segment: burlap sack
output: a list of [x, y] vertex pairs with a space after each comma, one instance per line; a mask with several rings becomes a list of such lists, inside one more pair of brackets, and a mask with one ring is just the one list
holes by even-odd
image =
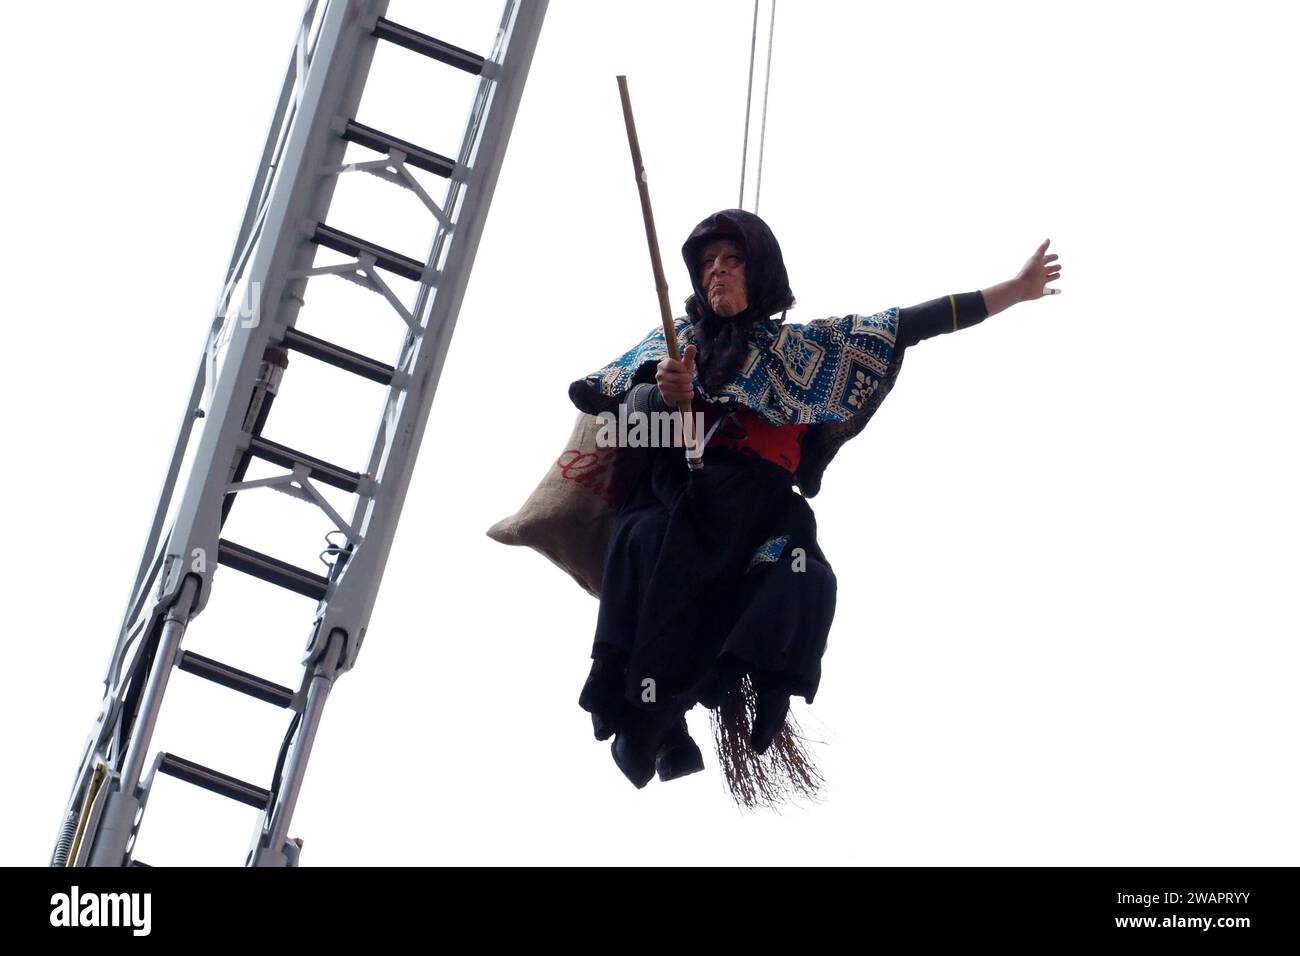
[[648, 461], [645, 448], [599, 447], [596, 441], [600, 421], [593, 415], [580, 412], [564, 451], [552, 463], [543, 479], [516, 513], [497, 522], [485, 532], [498, 543], [532, 547], [570, 575], [587, 592], [599, 599], [607, 546], [613, 521]]

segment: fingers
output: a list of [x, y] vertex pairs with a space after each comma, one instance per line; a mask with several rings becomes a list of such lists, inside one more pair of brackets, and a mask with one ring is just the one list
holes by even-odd
[[664, 397], [675, 399], [693, 394], [693, 382], [688, 378], [680, 378], [676, 379], [667, 377], [657, 382], [659, 388]]
[[656, 374], [656, 379], [661, 395], [668, 404], [675, 406], [681, 402], [692, 400], [694, 392], [695, 362], [697, 347], [693, 344], [688, 344], [682, 353], [682, 358], [678, 360], [667, 358], [662, 359]]
[[658, 385], [660, 393], [668, 405], [675, 406], [683, 401], [688, 401], [693, 398], [694, 390], [693, 384], [690, 378], [684, 378], [675, 380], [669, 379], [659, 381]]

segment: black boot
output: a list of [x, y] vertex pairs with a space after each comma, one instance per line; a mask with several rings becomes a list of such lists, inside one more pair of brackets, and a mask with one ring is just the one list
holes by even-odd
[[616, 733], [611, 749], [613, 759], [623, 773], [638, 789], [642, 788], [654, 778], [656, 770], [656, 756], [680, 715], [672, 709], [649, 712], [633, 710], [628, 723]]
[[756, 713], [751, 734], [751, 744], [754, 752], [761, 755], [768, 749], [784, 725], [790, 702], [789, 694], [779, 689], [758, 691]]
[[655, 764], [658, 777], [664, 782], [686, 776], [704, 769], [704, 762], [699, 747], [689, 735], [687, 724], [683, 714], [674, 725], [658, 751]]
[[627, 732], [615, 733], [611, 749], [612, 757], [622, 773], [639, 789], [644, 788], [655, 775], [654, 758], [647, 759], [644, 749], [639, 743], [634, 734]]

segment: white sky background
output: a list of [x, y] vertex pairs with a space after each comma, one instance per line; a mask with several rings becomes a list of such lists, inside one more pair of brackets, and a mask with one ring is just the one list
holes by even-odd
[[[578, 705], [598, 605], [537, 553], [490, 542], [484, 530], [520, 505], [562, 447], [575, 415], [566, 385], [616, 357], [660, 321], [614, 76], [628, 75], [675, 314], [690, 291], [679, 248], [694, 223], [736, 202], [751, 3], [553, 3], [550, 8], [361, 659], [330, 696], [290, 835], [304, 837], [303, 865], [466, 863], [715, 863], [1283, 865], [1297, 859], [1294, 397], [1297, 307], [1289, 290], [1296, 259], [1295, 31], [1281, 4], [798, 3], [779, 4], [761, 211], [781, 243], [798, 303], [790, 322], [905, 305], [1010, 279], [1045, 237], [1064, 265], [1060, 295], [1016, 306], [973, 329], [919, 343], [870, 427], [838, 455], [812, 505], [841, 590], [816, 704], [796, 703], [830, 784], [825, 805], [746, 815], [733, 808], [712, 752], [705, 710], [689, 715], [707, 772], [637, 791], [621, 776]], [[3, 863], [44, 865], [102, 692], [102, 679], [302, 9], [298, 1], [207, 4], [68, 4], [41, 10], [56, 32], [8, 23], [0, 59], [7, 89], [3, 251], [8, 267], [3, 387], [10, 529], [0, 568], [10, 607]], [[314, 605], [225, 568], [184, 646], [294, 687]], [[268, 787], [287, 713], [176, 671], [156, 746]], [[351, 468], [363, 466], [381, 396], [294, 354], [266, 435]], [[150, 801], [136, 855], [147, 863], [241, 863], [255, 811], [165, 777]], [[453, 155], [472, 88], [448, 70], [401, 51], [357, 118]], [[324, 517], [293, 498], [242, 495], [224, 536], [318, 570]], [[314, 279], [306, 309], [381, 360], [392, 362], [400, 329], [380, 299], [337, 279]], [[429, 235], [413, 197], [368, 176], [332, 223], [421, 258]], [[390, 18], [485, 52], [499, 4], [447, 29], [462, 4], [393, 2]]]

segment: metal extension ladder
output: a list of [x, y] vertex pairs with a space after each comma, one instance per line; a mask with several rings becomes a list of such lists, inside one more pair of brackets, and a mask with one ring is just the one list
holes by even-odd
[[[324, 705], [335, 679], [356, 664], [547, 7], [547, 0], [507, 0], [493, 50], [483, 57], [385, 19], [389, 0], [309, 0], [217, 306], [107, 673], [102, 705], [82, 756], [51, 862], [55, 866], [144, 866], [131, 853], [156, 774], [168, 774], [260, 810], [245, 866], [296, 866], [302, 842], [287, 835]], [[188, 623], [206, 605], [217, 565], [224, 565], [318, 601], [297, 691], [180, 648]], [[170, 753], [157, 753], [145, 773], [150, 744], [173, 666], [292, 713], [268, 789]], [[268, 439], [260, 433], [287, 366], [288, 352], [298, 352], [388, 387], [385, 405], [365, 470], [356, 472]], [[456, 159], [362, 124], [355, 117], [378, 42], [393, 43], [480, 78]], [[326, 577], [219, 537], [237, 491], [270, 486], [321, 507], [342, 537]], [[294, 329], [309, 278], [335, 274], [381, 294], [407, 328], [393, 366]], [[431, 249], [423, 262], [331, 227], [325, 222], [339, 174], [365, 171], [410, 189], [436, 221]], [[319, 491], [318, 482], [354, 495], [353, 519], [346, 521]], [[448, 179], [446, 198], [438, 205], [409, 170], [413, 167]], [[380, 276], [385, 271], [419, 283], [410, 309]], [[242, 480], [253, 456], [286, 470], [281, 476], [250, 481]], [[373, 161], [342, 164], [349, 142], [379, 154]], [[321, 246], [349, 256], [344, 265], [312, 266]], [[235, 292], [252, 290], [253, 315], [244, 314]], [[192, 462], [184, 481], [178, 481], [185, 461]]]

